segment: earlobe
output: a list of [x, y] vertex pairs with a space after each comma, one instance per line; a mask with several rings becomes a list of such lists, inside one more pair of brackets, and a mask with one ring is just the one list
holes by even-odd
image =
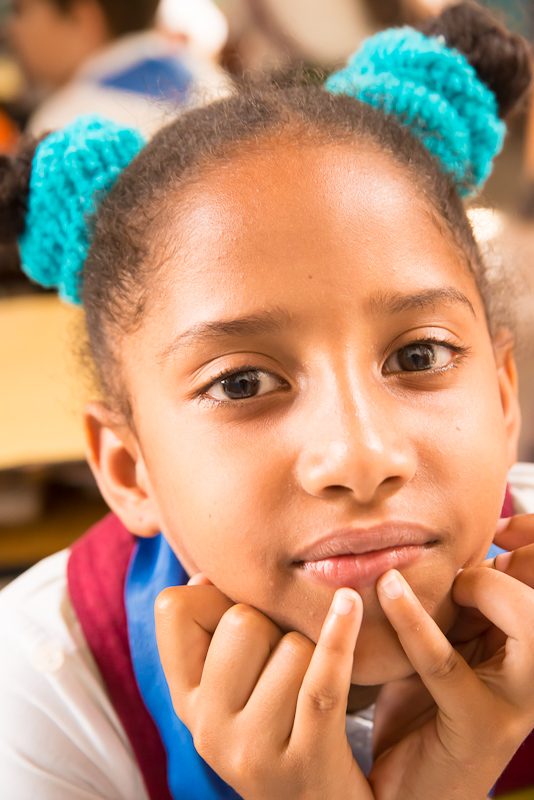
[[513, 339], [509, 331], [500, 331], [494, 339], [494, 348], [500, 392], [505, 424], [508, 448], [508, 467], [512, 466], [517, 460], [517, 452], [521, 423], [521, 415], [518, 398], [517, 370], [513, 350]]
[[131, 532], [139, 536], [148, 537], [157, 535], [159, 531], [157, 505], [153, 496], [143, 457], [136, 439], [126, 422], [108, 409], [102, 402], [91, 402], [84, 408], [84, 420], [87, 444], [87, 458], [103, 497], [111, 509]]

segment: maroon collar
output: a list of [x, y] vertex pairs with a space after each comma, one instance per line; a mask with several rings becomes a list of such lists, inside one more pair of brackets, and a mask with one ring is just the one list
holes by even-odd
[[144, 704], [135, 679], [129, 648], [124, 597], [125, 578], [136, 538], [126, 529], [115, 515], [109, 514], [72, 546], [67, 569], [68, 588], [72, 604], [111, 700], [129, 740], [144, 781], [150, 800], [173, 800], [168, 787], [166, 755], [158, 729]]

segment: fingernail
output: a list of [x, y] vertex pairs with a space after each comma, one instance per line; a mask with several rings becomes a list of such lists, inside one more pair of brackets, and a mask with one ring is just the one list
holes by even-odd
[[380, 589], [389, 599], [397, 599], [401, 597], [404, 592], [404, 589], [396, 572], [391, 570], [387, 575], [380, 580]]
[[347, 615], [351, 612], [354, 607], [354, 599], [351, 597], [343, 593], [338, 591], [334, 598], [333, 608], [333, 612], [338, 615]]
[[513, 551], [509, 551], [511, 552], [502, 553], [496, 556], [494, 560], [494, 568], [500, 571], [505, 572], [509, 566], [513, 555]]
[[509, 518], [503, 518], [499, 519], [496, 525], [495, 531], [495, 535], [503, 533], [506, 530], [510, 523], [512, 518], [508, 517]]

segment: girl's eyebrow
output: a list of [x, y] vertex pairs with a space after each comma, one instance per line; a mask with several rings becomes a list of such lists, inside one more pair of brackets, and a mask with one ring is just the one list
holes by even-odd
[[291, 315], [286, 310], [277, 307], [273, 309], [232, 319], [203, 321], [198, 323], [181, 333], [157, 355], [157, 360], [160, 364], [193, 344], [204, 344], [217, 341], [222, 338], [236, 338], [283, 331], [290, 326], [292, 319]]
[[415, 293], [378, 293], [368, 300], [368, 310], [372, 313], [385, 316], [397, 314], [416, 309], [434, 308], [440, 305], [449, 305], [462, 304], [467, 306], [476, 320], [476, 314], [472, 304], [466, 295], [454, 287], [448, 286], [443, 286]]
[[[209, 320], [197, 323], [180, 334], [156, 356], [158, 363], [164, 363], [169, 357], [174, 356], [195, 344], [205, 344], [225, 338], [236, 338], [283, 331], [291, 325], [292, 317], [286, 310], [276, 307], [273, 309], [232, 319], [220, 320]], [[476, 316], [473, 306], [467, 296], [455, 288], [446, 286], [430, 289], [417, 293], [379, 293], [370, 298], [367, 305], [371, 313], [385, 316], [402, 313], [414, 309], [434, 308], [439, 305], [464, 304]]]

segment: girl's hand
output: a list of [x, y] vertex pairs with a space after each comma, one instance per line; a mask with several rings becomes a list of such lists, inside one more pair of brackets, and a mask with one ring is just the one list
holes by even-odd
[[[484, 562], [483, 566], [503, 572], [534, 589], [534, 514], [527, 514], [499, 520], [493, 542], [508, 551]], [[506, 636], [488, 620], [475, 608], [464, 608], [460, 614], [457, 621], [448, 635], [449, 640], [462, 651], [464, 646], [478, 653], [483, 660], [487, 658], [504, 644]]]
[[[368, 778], [377, 800], [427, 800], [434, 797], [444, 800], [461, 797], [477, 800], [484, 798], [534, 724], [534, 591], [501, 571], [480, 567], [467, 569], [460, 573], [453, 588], [453, 599], [462, 606], [476, 609], [505, 636], [503, 645], [484, 659], [480, 643], [466, 645], [466, 654], [478, 665], [473, 669], [447, 639], [421, 605], [402, 576], [394, 571], [385, 574], [377, 584], [381, 604], [427, 692], [421, 694], [417, 676], [385, 687], [378, 699], [375, 720], [375, 762]], [[408, 723], [405, 714], [411, 693], [415, 702]]]
[[[492, 625], [504, 631], [505, 645], [484, 663], [468, 641], [464, 654], [479, 665], [473, 670], [447, 640], [397, 572], [387, 573], [379, 582], [378, 590], [382, 605], [418, 675], [385, 686], [378, 700], [375, 721], [375, 762], [367, 782], [352, 758], [343, 728], [353, 651], [361, 618], [361, 602], [354, 592], [342, 589], [337, 595], [353, 599], [354, 609], [346, 615], [329, 613], [316, 648], [298, 633], [283, 634], [270, 620], [247, 606], [234, 606], [213, 586], [180, 587], [162, 592], [157, 610], [160, 653], [178, 715], [192, 731], [197, 748], [211, 766], [247, 800], [280, 797], [357, 798], [364, 800], [446, 800], [461, 797], [482, 800], [534, 724], [533, 639], [534, 592], [500, 571], [478, 568], [462, 571], [455, 587], [455, 601], [478, 610]], [[398, 598], [386, 591], [388, 578], [397, 577], [402, 588]]]
[[345, 734], [345, 718], [354, 651], [362, 617], [362, 602], [358, 594], [350, 589], [341, 589], [336, 592], [316, 646], [302, 634], [295, 632], [284, 634], [272, 621], [252, 607], [232, 602], [205, 579], [195, 578], [188, 587], [174, 587], [164, 590], [156, 602], [156, 624], [159, 652], [177, 714], [192, 733], [196, 749], [212, 768], [246, 800], [299, 800], [374, 800], [370, 787], [355, 761]]
[[515, 578], [534, 589], [534, 514], [524, 514], [500, 520], [497, 531], [494, 537], [494, 543], [509, 552], [500, 554], [493, 559], [485, 562], [485, 566], [490, 566]]

